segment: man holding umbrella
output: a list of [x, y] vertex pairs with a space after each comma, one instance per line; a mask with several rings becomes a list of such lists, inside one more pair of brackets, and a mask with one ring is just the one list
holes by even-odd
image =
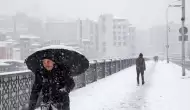
[[35, 75], [35, 80], [32, 89], [29, 105], [29, 110], [34, 110], [36, 107], [37, 100], [39, 96], [40, 92], [42, 92], [42, 102], [41, 106], [42, 110], [70, 110], [70, 103], [69, 96], [70, 90], [71, 92], [75, 85], [73, 78], [73, 76], [79, 75], [87, 70], [89, 66], [89, 61], [79, 52], [78, 52], [70, 47], [63, 46], [59, 45], [58, 46], [54, 45], [56, 46], [51, 46], [43, 48], [34, 53], [27, 58], [25, 62], [26, 62], [27, 66]]

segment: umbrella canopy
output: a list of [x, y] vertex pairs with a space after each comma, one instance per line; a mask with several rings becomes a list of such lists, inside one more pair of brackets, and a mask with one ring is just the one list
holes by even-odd
[[35, 74], [36, 70], [43, 68], [42, 64], [42, 60], [46, 58], [53, 60], [59, 67], [64, 67], [64, 66], [68, 67], [70, 71], [72, 76], [75, 76], [80, 74], [84, 72], [88, 69], [89, 65], [89, 62], [85, 56], [80, 53], [80, 52], [76, 50], [71, 47], [62, 45], [53, 45], [51, 46], [44, 47], [40, 49], [39, 49], [34, 53], [27, 58], [26, 58], [25, 62], [28, 68], [29, 69], [33, 72], [34, 72]]

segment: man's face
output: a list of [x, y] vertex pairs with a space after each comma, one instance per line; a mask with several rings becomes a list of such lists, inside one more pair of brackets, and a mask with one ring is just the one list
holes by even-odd
[[43, 66], [49, 71], [51, 71], [53, 68], [55, 63], [51, 60], [49, 59], [44, 59], [43, 62]]

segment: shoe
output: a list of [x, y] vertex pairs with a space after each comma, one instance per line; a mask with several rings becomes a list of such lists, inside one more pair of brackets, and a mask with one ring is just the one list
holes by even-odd
[[141, 84], [144, 85], [146, 83], [144, 82]]

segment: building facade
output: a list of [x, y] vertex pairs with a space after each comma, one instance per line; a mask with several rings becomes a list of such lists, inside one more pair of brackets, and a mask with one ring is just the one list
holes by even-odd
[[39, 37], [28, 35], [21, 35], [20, 38], [20, 52], [21, 60], [24, 60], [25, 59], [39, 47], [42, 45], [38, 42], [41, 42], [39, 40], [41, 39]]
[[[102, 55], [106, 58], [124, 58], [132, 56], [132, 44], [134, 43], [133, 40], [132, 40], [135, 35], [135, 31], [132, 31], [132, 30], [136, 29], [131, 27], [130, 29], [130, 24], [128, 20], [126, 19], [115, 19], [113, 15], [105, 14], [107, 15], [101, 15], [99, 19], [98, 25], [99, 31], [98, 29], [99, 36], [98, 34], [99, 39], [98, 37], [99, 44], [98, 42], [99, 48], [99, 49]], [[131, 34], [130, 32], [131, 31]]]
[[78, 37], [77, 37], [79, 41], [80, 47], [83, 48], [83, 49], [86, 54], [86, 56], [92, 59], [94, 58], [98, 58], [99, 53], [98, 52], [98, 26], [97, 22], [87, 19], [85, 20], [78, 20]]
[[5, 34], [9, 36], [13, 36], [13, 39], [19, 41], [19, 35], [25, 34], [29, 34], [37, 36], [39, 36], [43, 37], [44, 35], [43, 23], [40, 19], [34, 18], [30, 16], [26, 16], [28, 15], [24, 13], [19, 13], [21, 12], [17, 13], [13, 16], [9, 16], [3, 15], [0, 16], [0, 33], [1, 33]]
[[0, 44], [0, 59], [12, 59], [13, 57], [13, 49], [11, 43], [3, 41], [1, 41]]
[[61, 43], [61, 41], [59, 40], [46, 40], [42, 43], [42, 47], [53, 45], [60, 45]]
[[44, 35], [46, 39], [51, 40], [60, 40], [61, 43], [65, 43], [78, 42], [77, 37], [78, 32], [77, 31], [77, 21], [71, 21], [67, 22], [61, 21], [48, 21], [44, 24], [45, 29], [44, 31], [45, 35]]

